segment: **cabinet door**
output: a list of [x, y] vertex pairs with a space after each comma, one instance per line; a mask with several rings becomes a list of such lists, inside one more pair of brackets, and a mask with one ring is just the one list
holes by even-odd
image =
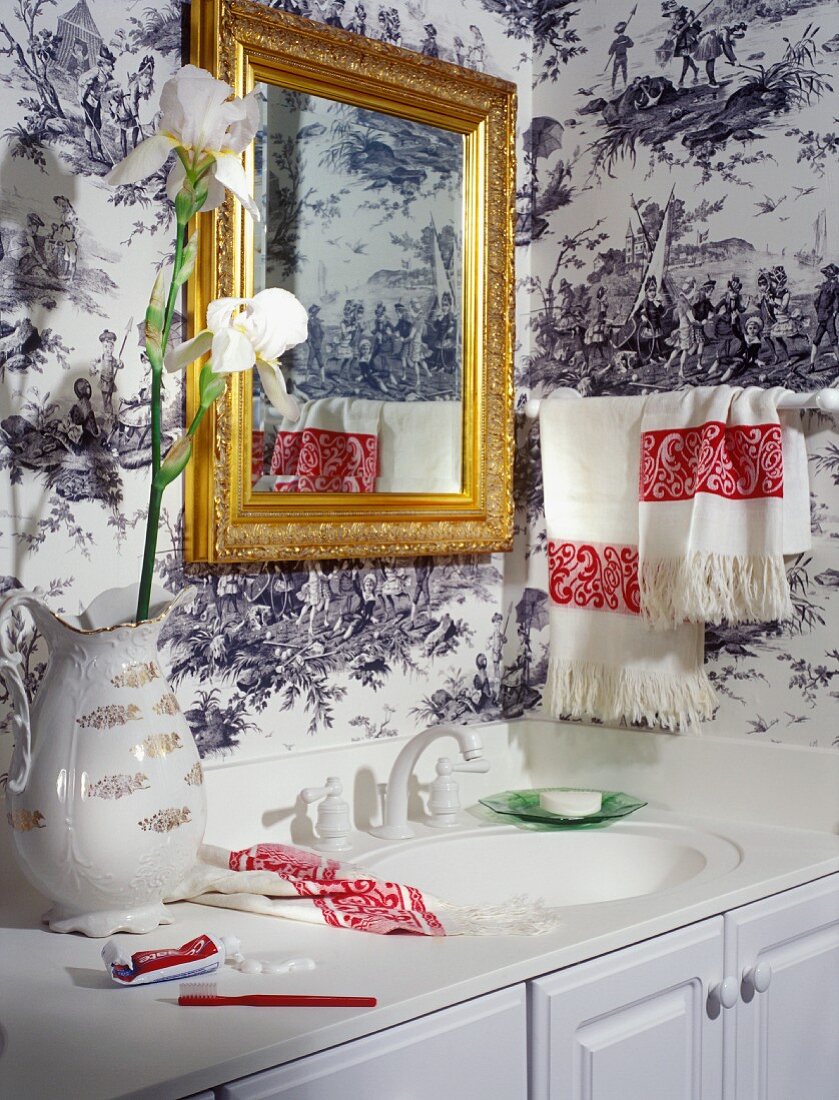
[[217, 1100], [335, 1100], [339, 1097], [378, 1100], [476, 1100], [527, 1100], [526, 1002], [523, 984], [475, 999], [300, 1060], [237, 1081], [216, 1090]]
[[[732, 911], [726, 915], [726, 972], [742, 982], [736, 1011], [725, 1013], [725, 1100], [837, 1100], [839, 1096], [839, 876], [835, 875]], [[758, 984], [767, 986], [763, 992], [756, 991], [750, 972], [761, 963]]]
[[718, 1010], [712, 1019], [706, 1011], [707, 990], [721, 979], [723, 959], [723, 920], [719, 916], [643, 943], [558, 972], [531, 983], [531, 1031], [530, 1062], [533, 1100], [720, 1100], [722, 1068], [722, 1022]]

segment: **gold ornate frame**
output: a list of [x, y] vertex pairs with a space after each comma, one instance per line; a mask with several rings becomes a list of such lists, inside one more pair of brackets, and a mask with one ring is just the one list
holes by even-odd
[[[185, 484], [185, 555], [188, 562], [243, 562], [484, 552], [509, 549], [512, 544], [514, 271], [515, 85], [499, 79], [242, 0], [192, 0], [191, 60], [245, 94], [260, 80], [437, 126], [464, 134], [463, 418], [462, 492], [449, 494], [252, 493], [250, 475], [251, 377], [232, 375], [225, 395], [204, 419]], [[219, 296], [245, 296], [251, 293], [248, 254], [253, 242], [250, 220], [229, 196], [221, 208], [199, 216], [201, 229], [196, 277], [191, 280], [188, 307], [191, 334], [202, 328], [208, 301]], [[187, 382], [187, 423], [198, 404], [198, 367], [193, 367]]]

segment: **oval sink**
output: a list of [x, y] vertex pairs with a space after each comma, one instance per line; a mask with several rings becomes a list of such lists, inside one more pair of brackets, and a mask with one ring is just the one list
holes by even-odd
[[417, 887], [459, 905], [496, 905], [518, 893], [525, 893], [552, 906], [571, 906], [606, 902], [667, 891], [699, 877], [715, 877], [736, 867], [742, 857], [738, 847], [724, 838], [685, 827], [659, 824], [613, 824], [606, 829], [530, 832], [504, 826], [491, 826], [469, 831], [412, 839], [364, 855], [363, 865], [380, 877]]

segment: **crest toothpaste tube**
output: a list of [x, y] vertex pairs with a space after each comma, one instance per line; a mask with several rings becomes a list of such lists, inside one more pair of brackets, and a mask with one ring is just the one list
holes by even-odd
[[136, 952], [128, 958], [115, 939], [109, 940], [102, 949], [101, 954], [111, 978], [116, 984], [136, 986], [173, 980], [181, 980], [207, 974], [217, 970], [225, 961], [225, 950], [222, 942], [207, 934], [201, 934], [180, 947]]

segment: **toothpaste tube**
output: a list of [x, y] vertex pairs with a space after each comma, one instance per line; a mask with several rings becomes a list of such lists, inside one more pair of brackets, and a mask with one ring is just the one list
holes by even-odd
[[203, 934], [178, 948], [151, 950], [134, 953], [128, 959], [116, 940], [110, 940], [104, 945], [101, 954], [112, 979], [116, 984], [137, 986], [152, 983], [189, 978], [213, 972], [225, 962], [225, 950], [223, 944], [208, 934]]

